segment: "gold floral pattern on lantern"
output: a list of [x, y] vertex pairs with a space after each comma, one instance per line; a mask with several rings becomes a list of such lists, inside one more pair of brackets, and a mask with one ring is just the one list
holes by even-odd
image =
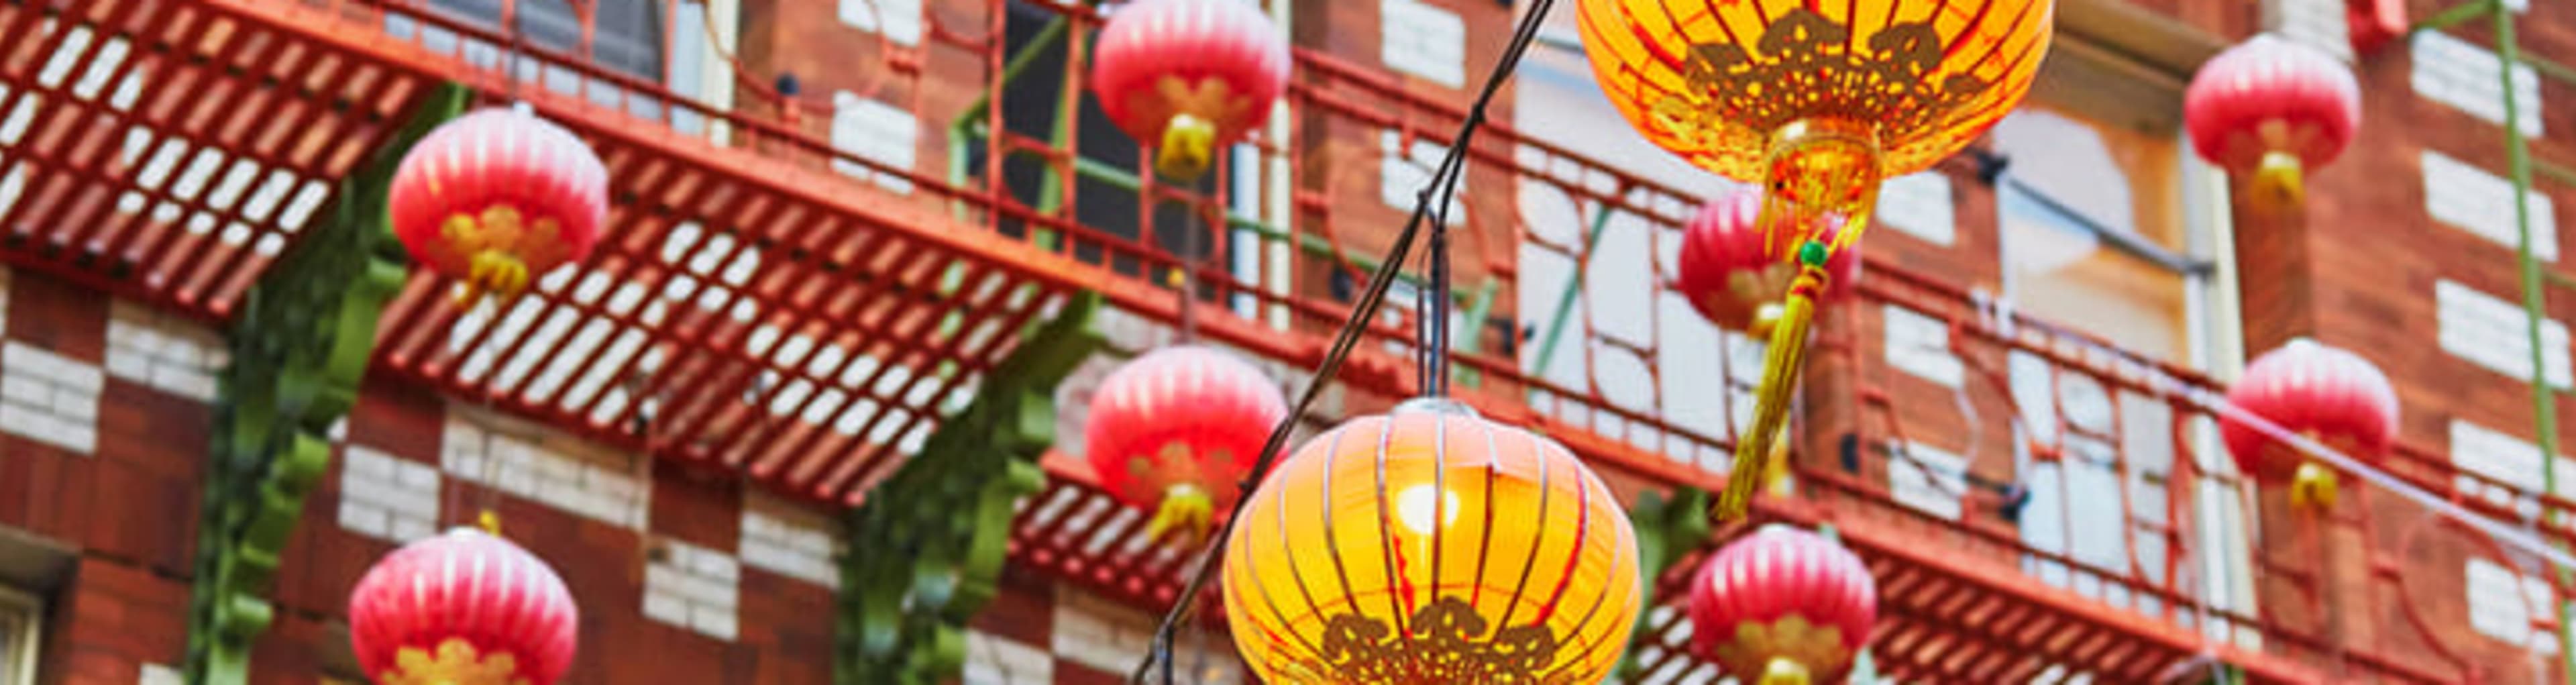
[[1351, 613], [1328, 618], [1319, 654], [1339, 680], [1358, 682], [1540, 683], [1538, 675], [1557, 659], [1558, 638], [1542, 623], [1489, 630], [1491, 622], [1466, 601], [1446, 595], [1410, 615], [1401, 634], [1381, 620]]
[[483, 656], [472, 644], [461, 638], [449, 638], [438, 645], [435, 655], [416, 647], [405, 647], [396, 654], [396, 668], [381, 675], [378, 680], [381, 685], [530, 685], [529, 679], [519, 676], [515, 656], [505, 652]]
[[1769, 26], [1762, 36], [1757, 57], [1731, 41], [1693, 43], [1684, 66], [1685, 89], [1664, 95], [1654, 106], [1655, 120], [1694, 147], [1724, 147], [1724, 136], [1762, 136], [1791, 122], [1824, 111], [1879, 125], [1881, 136], [1910, 139], [1939, 126], [1990, 85], [1973, 75], [1961, 73], [1935, 79], [1946, 51], [1939, 34], [1928, 21], [1891, 25], [1859, 46], [1850, 29], [1808, 8], [1796, 8]]
[[1771, 660], [1782, 659], [1804, 665], [1844, 664], [1852, 655], [1845, 649], [1842, 631], [1836, 627], [1815, 625], [1798, 615], [1790, 615], [1768, 624], [1747, 621], [1736, 626], [1734, 641], [1720, 644], [1713, 648], [1715, 658], [1741, 677], [1763, 673]]
[[521, 261], [548, 262], [563, 259], [562, 251], [558, 246], [560, 226], [554, 218], [542, 218], [528, 223], [517, 208], [503, 203], [484, 208], [479, 214], [458, 213], [450, 215], [441, 225], [441, 234], [459, 254], [472, 255], [495, 250], [521, 253]]

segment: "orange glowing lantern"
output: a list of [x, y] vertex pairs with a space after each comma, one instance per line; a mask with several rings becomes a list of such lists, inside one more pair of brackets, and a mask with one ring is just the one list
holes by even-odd
[[1314, 439], [1276, 467], [1235, 522], [1224, 558], [1223, 594], [1232, 634], [1247, 662], [1265, 681], [1288, 683], [1602, 683], [1623, 653], [1643, 596], [1636, 536], [1613, 494], [1563, 447], [1534, 433], [1489, 422], [1454, 402], [1432, 399], [1401, 404], [1391, 415], [1356, 419]]
[[512, 543], [472, 528], [463, 528], [406, 545], [380, 560], [357, 584], [348, 603], [353, 652], [367, 674], [383, 685], [552, 685], [571, 667], [578, 633], [578, 611], [564, 582], [546, 563]]
[[1216, 147], [1237, 141], [1269, 115], [1272, 104], [1285, 90], [1292, 63], [1289, 45], [1258, 4], [1231, 0], [1140, 0], [1117, 9], [1101, 32], [1091, 79], [1105, 113], [1137, 140], [1156, 143], [1156, 168], [1162, 174], [1180, 179], [1197, 178], [1209, 168]]
[[1874, 579], [1859, 557], [1822, 536], [1792, 528], [1771, 525], [1712, 554], [1691, 581], [1688, 602], [1694, 648], [1722, 663], [1741, 682], [1763, 685], [1804, 685], [1812, 681], [1840, 682], [1853, 660], [1867, 645], [1876, 616], [1877, 599]]
[[1240, 477], [1254, 466], [1274, 427], [1288, 414], [1279, 390], [1253, 365], [1214, 348], [1184, 346], [1161, 349], [1136, 358], [1110, 374], [1093, 396], [1085, 429], [1085, 453], [1105, 489], [1127, 505], [1156, 511], [1147, 534], [1158, 537], [1168, 530], [1178, 529], [1188, 541], [1201, 541], [1217, 507], [1232, 508]]
[[[2355, 353], [2300, 338], [2255, 360], [2228, 393], [2228, 402], [2291, 433], [2303, 435], [2366, 462], [2376, 461], [2395, 438], [2400, 406], [2392, 383], [2379, 367]], [[2249, 424], [2229, 417], [2221, 423], [2221, 438], [2242, 473], [2263, 485], [2289, 485], [2293, 505], [2330, 508], [2337, 498], [2338, 485], [2333, 469], [2310, 459], [2291, 446], [2262, 434]]]
[[2265, 34], [2220, 53], [2202, 66], [2186, 92], [2185, 113], [2194, 148], [2203, 158], [2236, 174], [2253, 173], [2251, 206], [2267, 213], [2281, 213], [2302, 204], [2304, 196], [2303, 172], [2327, 164], [2340, 155], [2355, 136], [2361, 117], [2359, 85], [2349, 69], [2322, 51]]
[[1881, 180], [1922, 170], [1964, 147], [2008, 113], [2030, 89], [2050, 41], [2054, 0], [1731, 0], [1678, 4], [1655, 0], [1582, 0], [1577, 18], [1598, 80], [1616, 107], [1650, 141], [1704, 168], [1764, 188], [1763, 221], [1768, 252], [1795, 256], [1799, 271], [1774, 329], [1750, 438], [1739, 441], [1736, 475], [1712, 507], [1718, 519], [1743, 515], [1803, 364], [1807, 331], [1831, 256], [1858, 241], [1874, 210]]
[[394, 231], [417, 263], [464, 283], [463, 300], [470, 304], [487, 292], [508, 300], [523, 292], [532, 278], [586, 257], [599, 240], [607, 211], [607, 173], [601, 159], [572, 132], [519, 109], [487, 109], [450, 120], [422, 138], [400, 161], [388, 192], [389, 215]]

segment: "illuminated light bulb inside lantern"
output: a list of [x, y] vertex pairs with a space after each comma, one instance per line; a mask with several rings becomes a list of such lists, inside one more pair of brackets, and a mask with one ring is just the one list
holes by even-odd
[[[1414, 533], [1427, 535], [1433, 532], [1435, 488], [1429, 484], [1418, 484], [1399, 491], [1396, 504], [1398, 521]], [[1460, 499], [1454, 491], [1441, 490], [1437, 528], [1447, 528], [1455, 524], [1460, 508]]]

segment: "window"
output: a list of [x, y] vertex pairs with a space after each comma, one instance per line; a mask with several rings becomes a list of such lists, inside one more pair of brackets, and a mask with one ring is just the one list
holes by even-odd
[[0, 586], [0, 685], [32, 685], [35, 681], [35, 671], [39, 637], [42, 631], [42, 606], [33, 596]]
[[[613, 1], [588, 3], [596, 14], [592, 48], [589, 57], [602, 66], [650, 81], [662, 80], [662, 2]], [[569, 54], [578, 54], [582, 30], [581, 21], [568, 0], [515, 0], [520, 29], [529, 44]], [[452, 15], [494, 25], [500, 21], [504, 0], [431, 0], [430, 6]], [[520, 67], [523, 73], [531, 67]]]
[[[1070, 113], [1058, 111], [1065, 82], [1064, 69], [1028, 69], [1007, 85], [1002, 107], [1006, 127], [1015, 134], [1036, 141], [1060, 140], [1079, 147], [1082, 164], [1070, 198], [1063, 197], [1064, 183], [1044, 160], [1028, 152], [1009, 153], [1002, 163], [1003, 183], [1020, 202], [1036, 207], [1060, 206], [1069, 199], [1075, 221], [1101, 234], [1140, 242], [1166, 254], [1184, 254], [1189, 231], [1206, 231], [1205, 220], [1177, 204], [1161, 203], [1146, 214], [1137, 188], [1141, 146], [1110, 120], [1089, 88], [1082, 89], [1076, 131], [1058, 131], [1057, 123]], [[1028, 49], [1058, 11], [1024, 0], [1012, 0], [1008, 17], [1006, 54], [1017, 55]], [[1131, 275], [1141, 274], [1144, 266], [1130, 256], [1115, 256], [1093, 241], [1075, 241], [1072, 256]], [[985, 166], [989, 137], [970, 129], [964, 169], [980, 172]], [[1066, 55], [1066, 42], [1060, 39], [1040, 46], [1039, 64], [1060, 64]], [[1213, 172], [1196, 181], [1190, 190], [1224, 199]], [[1209, 233], [1200, 237], [1191, 258], [1206, 258], [1219, 240]], [[1220, 153], [1211, 169], [1237, 164], [1236, 156], [1250, 157], [1237, 150]], [[1004, 219], [1001, 230], [1007, 235], [1022, 236], [1028, 227], [1016, 220]], [[1245, 252], [1249, 241], [1229, 240], [1228, 249]], [[1232, 264], [1247, 258], [1244, 254], [1228, 254], [1221, 261]]]
[[[2190, 231], [2182, 189], [2184, 154], [2177, 132], [2112, 125], [2041, 104], [2030, 105], [1996, 127], [1993, 141], [2011, 163], [1996, 185], [2004, 295], [2018, 310], [2101, 337], [2133, 353], [2186, 366], [2204, 365], [2211, 327], [2204, 301], [2214, 267], [2204, 257], [2211, 241]], [[2061, 448], [2059, 461], [2035, 461], [2016, 439], [2018, 474], [2033, 493], [2021, 525], [2022, 541], [2036, 549], [2066, 556], [2082, 568], [2031, 558], [2025, 569], [2048, 582], [2110, 603], [2153, 612], [2158, 606], [2102, 579], [2138, 571], [2157, 582], [2165, 566], [2168, 482], [2175, 453], [2173, 408], [2158, 399], [2109, 387], [2084, 374], [2066, 372], [2029, 353], [2014, 353], [2008, 368], [2027, 438]]]

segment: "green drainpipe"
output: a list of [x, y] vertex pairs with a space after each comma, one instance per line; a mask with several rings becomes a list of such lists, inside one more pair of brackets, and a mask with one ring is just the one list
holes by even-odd
[[[2527, 198], [2532, 189], [2533, 168], [2527, 140], [2519, 129], [2521, 119], [2513, 74], [2521, 59], [2515, 31], [2514, 13], [2499, 2], [2489, 2], [2499, 62], [2510, 174], [2516, 190], [2514, 205], [2517, 229], [2517, 257], [2527, 323], [2527, 334], [2534, 366], [2531, 379], [2537, 441], [2543, 460], [2544, 494], [2556, 494], [2558, 485], [2554, 460], [2559, 454], [2554, 395], [2545, 374], [2546, 348], [2542, 333], [2547, 314], [2543, 268], [2533, 253], [2533, 231]], [[2554, 602], [2560, 636], [2561, 674], [2576, 674], [2576, 625], [2571, 625], [2569, 603], [2564, 597]], [[2567, 568], [2555, 569], [2561, 588], [2572, 582]]]

